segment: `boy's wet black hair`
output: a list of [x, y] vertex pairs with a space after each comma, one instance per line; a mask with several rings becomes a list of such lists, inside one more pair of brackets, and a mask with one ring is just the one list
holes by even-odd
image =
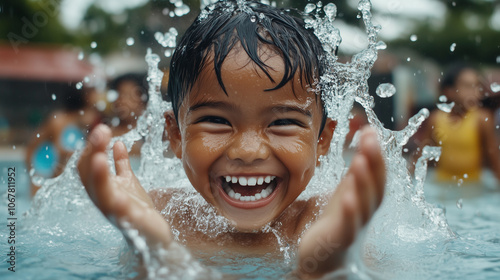
[[122, 82], [129, 81], [135, 83], [138, 87], [140, 91], [141, 95], [140, 97], [142, 102], [147, 105], [148, 97], [148, 87], [147, 74], [143, 73], [127, 73], [114, 78], [109, 84], [109, 88], [113, 90], [117, 90], [119, 86]]
[[[311, 29], [306, 29], [303, 20], [291, 15], [288, 11], [276, 8], [254, 1], [232, 1], [220, 1], [205, 8], [186, 32], [179, 43], [172, 57], [167, 92], [168, 96], [163, 95], [163, 99], [171, 100], [176, 121], [178, 117], [178, 111], [185, 97], [189, 93], [209, 59], [213, 57], [213, 66], [218, 81], [223, 91], [227, 94], [221, 75], [222, 64], [234, 46], [239, 43], [252, 61], [259, 67], [276, 86], [266, 90], [271, 91], [280, 88], [287, 84], [299, 70], [301, 84], [305, 79], [306, 85], [312, 85], [323, 73], [323, 66], [320, 60], [323, 54], [323, 49], [320, 42]], [[283, 59], [284, 67], [283, 78], [279, 81], [274, 81], [269, 73], [269, 67], [259, 58], [258, 49], [264, 46], [269, 46], [278, 51]], [[326, 121], [326, 113], [324, 109], [320, 135]], [[240, 6], [238, 2], [245, 2]]]

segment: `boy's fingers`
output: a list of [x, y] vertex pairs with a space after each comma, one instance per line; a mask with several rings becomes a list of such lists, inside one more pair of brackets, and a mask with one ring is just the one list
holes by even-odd
[[104, 153], [98, 153], [93, 157], [92, 162], [91, 181], [91, 185], [86, 188], [89, 194], [94, 202], [101, 210], [105, 214], [107, 214], [106, 207], [106, 203], [104, 203], [104, 200], [110, 197], [109, 170], [107, 159], [107, 155]]
[[365, 132], [361, 140], [360, 150], [367, 158], [369, 166], [370, 172], [375, 182], [376, 192], [375, 194], [380, 202], [383, 196], [384, 191], [385, 187], [386, 175], [385, 162], [383, 158], [381, 149], [378, 141], [376, 132], [373, 128], [365, 129]]
[[359, 211], [360, 216], [361, 214], [361, 221], [364, 225], [369, 219], [374, 211], [375, 211], [377, 202], [374, 178], [371, 173], [372, 173], [369, 169], [369, 164], [367, 159], [365, 155], [361, 154], [354, 155], [351, 166], [353, 174], [355, 179], [355, 183], [353, 187], [355, 191], [356, 199], [358, 203]]
[[132, 171], [128, 154], [127, 150], [123, 142], [119, 141], [114, 144], [113, 148], [113, 152], [115, 164], [116, 173], [119, 177], [120, 176], [128, 175], [132, 173]]
[[88, 185], [90, 183], [89, 181], [91, 166], [91, 160], [95, 154], [95, 153], [100, 152], [105, 150], [110, 140], [111, 136], [111, 131], [107, 126], [103, 125], [98, 125], [91, 133], [88, 138], [88, 142], [85, 148], [82, 153], [80, 160], [78, 162], [78, 168], [81, 180], [84, 185]]

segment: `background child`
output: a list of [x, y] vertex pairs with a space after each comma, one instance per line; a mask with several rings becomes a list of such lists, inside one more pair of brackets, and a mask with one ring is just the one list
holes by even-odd
[[201, 209], [190, 209], [175, 217], [164, 217], [157, 211], [168, 205], [173, 194], [171, 189], [146, 193], [131, 170], [127, 152], [123, 143], [117, 142], [113, 147], [116, 175], [109, 173], [106, 151], [112, 133], [106, 126], [99, 126], [89, 138], [90, 142], [78, 165], [80, 176], [89, 196], [106, 217], [119, 228], [125, 229], [124, 221], [146, 239], [148, 246], [169, 249], [174, 241], [170, 227], [180, 234], [183, 243], [186, 247], [217, 251], [223, 246], [225, 250], [241, 250], [247, 253], [276, 253], [278, 244], [272, 233], [260, 231], [264, 226], [280, 224], [279, 230], [286, 239], [295, 244], [300, 240], [297, 274], [302, 277], [318, 277], [341, 266], [346, 251], [363, 225], [367, 223], [381, 202], [384, 190], [385, 168], [375, 131], [367, 129], [361, 136], [359, 152], [354, 156], [349, 171], [332, 196], [322, 215], [309, 227], [319, 211], [316, 197], [303, 201], [296, 200], [311, 180], [320, 156], [327, 154], [336, 123], [327, 118], [320, 97], [310, 90], [315, 79], [322, 74], [322, 66], [318, 58], [322, 53], [321, 45], [310, 29], [305, 29], [302, 21], [283, 11], [253, 1], [240, 6], [234, 1], [221, 1], [207, 8], [186, 32], [172, 58], [168, 90], [173, 104], [173, 112], [168, 113], [166, 119], [169, 140], [173, 151], [182, 162], [186, 174], [194, 188], [220, 214], [231, 222], [234, 229], [210, 238], [196, 230], [194, 225], [203, 213]]
[[[69, 158], [75, 150], [84, 146], [88, 132], [101, 122], [101, 114], [94, 106], [97, 99], [97, 93], [94, 89], [86, 88], [83, 90], [78, 90], [73, 86], [67, 88], [67, 90], [62, 98], [64, 109], [53, 112], [49, 115], [41, 126], [35, 133], [31, 141], [27, 147], [26, 156], [26, 166], [35, 170], [34, 175], [49, 178], [58, 176], [63, 170]], [[40, 186], [32, 185], [30, 190], [33, 196]]]
[[477, 71], [471, 66], [464, 63], [456, 63], [448, 68], [441, 80], [441, 92], [447, 99], [449, 103], [454, 102], [454, 106], [449, 113], [439, 110], [434, 110], [424, 124], [420, 139], [420, 148], [426, 145], [441, 146], [441, 155], [436, 167], [436, 180], [441, 181], [457, 181], [461, 179], [465, 182], [475, 182], [480, 179], [483, 162], [487, 163], [496, 177], [500, 180], [500, 158], [499, 147], [496, 139], [493, 114], [489, 110], [481, 108], [482, 88]]
[[116, 125], [112, 123], [111, 128], [114, 136], [119, 136], [124, 134], [132, 129], [136, 126], [137, 119], [142, 113], [146, 107], [148, 99], [148, 87], [146, 78], [147, 78], [145, 74], [133, 73], [127, 73], [117, 77], [110, 82], [109, 88], [116, 91], [118, 95], [117, 99], [112, 104], [112, 113], [119, 121]]

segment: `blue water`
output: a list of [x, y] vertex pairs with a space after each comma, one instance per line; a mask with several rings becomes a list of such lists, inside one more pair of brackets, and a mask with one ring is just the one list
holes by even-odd
[[[87, 200], [84, 193], [67, 194], [68, 200], [60, 199], [57, 203], [65, 204], [66, 213], [62, 213], [54, 206], [54, 211], [44, 210], [45, 215], [49, 214], [51, 218], [45, 219], [32, 214], [25, 217], [20, 214], [29, 208], [29, 190], [28, 175], [21, 162], [9, 162], [1, 161], [0, 166], [1, 173], [0, 182], [6, 186], [7, 167], [16, 167], [16, 207], [19, 211], [16, 214], [16, 273], [9, 272], [6, 254], [10, 251], [7, 243], [8, 233], [4, 225], [0, 231], [2, 261], [0, 265], [0, 279], [121, 279], [132, 278], [136, 275], [131, 265], [122, 264], [119, 258], [125, 258], [127, 247], [119, 232], [106, 221]], [[367, 254], [368, 263], [373, 263], [374, 274], [386, 279], [499, 279], [500, 275], [500, 191], [491, 175], [486, 173], [484, 186], [472, 186], [440, 185], [432, 183], [432, 171], [425, 186], [427, 201], [445, 209], [447, 218], [454, 237], [443, 240], [410, 241], [382, 240], [380, 247]], [[291, 271], [290, 265], [272, 256], [246, 256], [223, 251], [211, 256], [202, 256], [204, 264], [214, 267], [226, 274], [235, 275], [235, 279], [279, 279]], [[385, 243], [397, 242], [398, 254], [383, 254]], [[2, 196], [0, 207], [0, 219], [6, 223], [7, 215], [6, 197]]]

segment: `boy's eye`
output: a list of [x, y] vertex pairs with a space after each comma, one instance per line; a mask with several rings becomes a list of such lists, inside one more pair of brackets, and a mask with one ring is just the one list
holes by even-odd
[[292, 119], [279, 119], [274, 121], [269, 125], [272, 126], [279, 126], [296, 125], [302, 127], [303, 127], [303, 124], [299, 121]]
[[213, 116], [206, 116], [197, 120], [196, 123], [207, 122], [217, 124], [231, 125], [227, 120], [221, 117]]

